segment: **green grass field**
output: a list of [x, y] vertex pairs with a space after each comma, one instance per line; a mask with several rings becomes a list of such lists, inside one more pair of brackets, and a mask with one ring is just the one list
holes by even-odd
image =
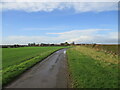
[[3, 85], [7, 84], [10, 81], [15, 77], [24, 72], [24, 71], [32, 66], [46, 57], [55, 51], [62, 48], [66, 48], [64, 47], [22, 47], [20, 48], [3, 48], [2, 51], [2, 59], [3, 59], [2, 61], [3, 65], [2, 63], [3, 68], [0, 72], [2, 72], [3, 78], [2, 76]]
[[72, 84], [71, 82], [71, 87], [76, 88], [117, 88], [118, 86], [118, 81], [119, 83], [118, 76], [118, 57], [112, 56], [101, 51], [97, 51], [94, 49], [82, 46], [77, 46], [79, 47], [74, 47], [67, 50], [68, 61], [70, 74], [71, 76]]

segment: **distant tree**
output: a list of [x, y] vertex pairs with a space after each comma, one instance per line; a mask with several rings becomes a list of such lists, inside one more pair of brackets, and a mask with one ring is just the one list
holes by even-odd
[[94, 48], [96, 45], [96, 43], [94, 43], [92, 47]]
[[71, 44], [74, 45], [75, 45], [75, 44], [74, 40]]
[[16, 48], [20, 46], [18, 44], [14, 44], [16, 45], [14, 45], [12, 46]]
[[30, 42], [29, 44], [28, 42], [28, 46], [31, 46]]
[[68, 46], [70, 44], [67, 42], [65, 42], [65, 46]]
[[64, 46], [64, 43], [60, 43], [61, 46]]
[[37, 44], [33, 43], [32, 45], [35, 46]]

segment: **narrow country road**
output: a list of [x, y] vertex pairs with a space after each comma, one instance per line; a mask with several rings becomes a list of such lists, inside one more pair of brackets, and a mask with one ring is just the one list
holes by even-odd
[[63, 50], [60, 50], [54, 53], [45, 59], [41, 62], [34, 66], [34, 67], [27, 71], [23, 74], [17, 79], [5, 87], [6, 88], [67, 88], [68, 86], [68, 79], [67, 66], [66, 53], [66, 49], [61, 49]]

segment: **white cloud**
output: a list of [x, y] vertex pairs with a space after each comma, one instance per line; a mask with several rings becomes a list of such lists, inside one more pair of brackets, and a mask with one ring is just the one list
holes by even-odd
[[39, 11], [51, 12], [57, 9], [58, 10], [68, 9], [72, 8], [74, 11], [79, 13], [82, 12], [99, 12], [106, 11], [117, 10], [117, 7], [118, 3], [116, 2], [117, 3], [113, 2], [115, 3], [111, 2], [88, 2], [90, 3], [86, 2], [65, 2], [67, 3], [63, 2], [65, 3], [61, 2], [20, 2], [16, 1], [14, 2], [10, 2], [0, 3], [1, 6], [2, 4], [2, 8], [0, 8], [1, 9], [3, 9], [3, 11], [8, 10], [20, 10], [28, 12], [41, 12]]
[[[11, 36], [4, 38], [3, 39], [3, 44], [26, 44], [30, 42], [41, 43], [59, 43], [64, 42], [68, 41], [66, 42], [71, 42], [75, 41], [77, 43], [94, 43], [92, 42], [99, 43], [117, 43], [118, 39], [118, 32], [110, 32], [109, 29], [89, 29], [87, 30], [74, 30], [66, 32], [56, 33], [50, 33], [53, 34], [57, 34], [57, 36], [51, 36], [53, 37], [49, 36]], [[103, 31], [102, 32], [105, 30], [109, 31], [108, 32], [107, 34], [100, 34], [99, 32]]]
[[24, 31], [40, 31], [43, 30], [41, 31], [47, 30], [45, 31], [49, 30], [47, 31], [52, 30], [60, 30], [64, 28], [68, 28], [70, 26], [56, 26], [52, 27], [41, 27], [43, 28], [36, 27], [24, 28], [20, 29]]
[[45, 33], [48, 34], [65, 34], [63, 33]]
[[77, 12], [90, 12], [88, 11], [96, 12], [109, 11], [113, 10], [117, 10], [117, 3], [110, 3], [106, 2], [108, 3], [103, 2], [105, 3], [98, 2], [100, 3], [96, 2], [98, 3], [93, 2], [95, 3], [72, 3], [73, 7], [76, 11]]
[[3, 2], [118, 2], [120, 0], [0, 0]]
[[46, 33], [49, 34], [63, 34], [63, 35], [67, 34], [71, 34], [71, 33], [76, 35], [80, 33], [85, 34], [90, 34], [94, 32], [94, 33], [100, 31], [110, 31], [112, 29], [88, 29], [84, 30], [72, 30], [67, 32], [59, 33]]

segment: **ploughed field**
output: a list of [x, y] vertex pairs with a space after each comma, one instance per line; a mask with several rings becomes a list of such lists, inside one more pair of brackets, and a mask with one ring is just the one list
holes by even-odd
[[59, 47], [55, 46], [57, 47], [53, 46], [55, 47], [28, 47], [12, 48], [3, 48], [2, 51], [2, 67], [3, 67], [1, 71], [3, 76], [2, 77], [2, 82], [3, 80], [2, 84], [4, 85], [11, 81], [12, 80], [17, 76], [22, 73], [29, 68], [39, 62], [43, 59], [45, 58], [52, 53], [60, 49], [64, 48], [66, 47]]
[[119, 87], [119, 83], [118, 72], [118, 56], [116, 55], [110, 54], [112, 53], [107, 53], [103, 51], [97, 50], [93, 48], [82, 46], [78, 46], [71, 48], [67, 50], [68, 62], [70, 74], [72, 83], [71, 82], [71, 87], [76, 88], [117, 88]]

